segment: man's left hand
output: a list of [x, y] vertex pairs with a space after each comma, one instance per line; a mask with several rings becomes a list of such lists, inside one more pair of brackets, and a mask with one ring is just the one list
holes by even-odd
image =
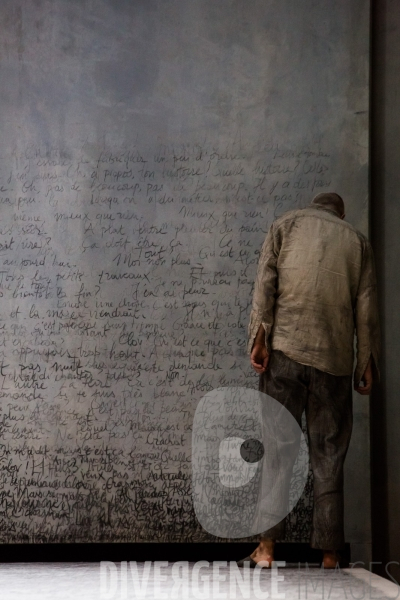
[[269, 355], [266, 348], [265, 344], [255, 344], [252, 350], [251, 355], [251, 364], [255, 371], [259, 374], [261, 374], [265, 372], [267, 368], [269, 360]]

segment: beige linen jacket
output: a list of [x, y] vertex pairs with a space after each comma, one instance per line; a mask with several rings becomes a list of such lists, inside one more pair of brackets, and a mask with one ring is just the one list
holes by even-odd
[[354, 227], [340, 218], [335, 211], [324, 207], [312, 206], [287, 212], [272, 223], [260, 253], [249, 324], [247, 352], [251, 353], [255, 337], [261, 324], [264, 328], [267, 350], [279, 349], [295, 361], [335, 375], [349, 375], [353, 373], [354, 359], [354, 333], [357, 338], [354, 380], [359, 384], [372, 352], [376, 375], [379, 380], [380, 332], [377, 299], [377, 287], [373, 251], [368, 239]]

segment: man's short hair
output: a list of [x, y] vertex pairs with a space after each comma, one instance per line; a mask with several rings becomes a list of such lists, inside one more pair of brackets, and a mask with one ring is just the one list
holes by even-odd
[[310, 208], [314, 205], [321, 206], [328, 208], [335, 211], [340, 218], [345, 212], [344, 201], [337, 193], [329, 192], [325, 193], [321, 193], [315, 196], [310, 203]]

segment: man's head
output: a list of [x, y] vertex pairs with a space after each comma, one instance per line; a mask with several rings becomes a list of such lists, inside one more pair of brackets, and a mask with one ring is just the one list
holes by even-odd
[[321, 193], [315, 196], [310, 203], [310, 207], [318, 206], [330, 209], [336, 212], [338, 216], [342, 219], [345, 217], [345, 209], [343, 200], [338, 194], [331, 192]]

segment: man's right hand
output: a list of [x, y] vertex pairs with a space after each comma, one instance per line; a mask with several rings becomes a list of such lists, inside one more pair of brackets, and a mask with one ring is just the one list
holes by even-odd
[[356, 391], [362, 395], [366, 395], [370, 394], [372, 387], [373, 380], [372, 369], [372, 360], [371, 355], [368, 362], [362, 378], [364, 385], [362, 386], [359, 384], [362, 382], [354, 383], [354, 387], [355, 391]]
[[251, 364], [255, 371], [259, 374], [261, 374], [265, 372], [267, 368], [269, 360], [269, 355], [266, 348], [265, 344], [258, 344], [256, 343], [253, 347], [251, 354]]

